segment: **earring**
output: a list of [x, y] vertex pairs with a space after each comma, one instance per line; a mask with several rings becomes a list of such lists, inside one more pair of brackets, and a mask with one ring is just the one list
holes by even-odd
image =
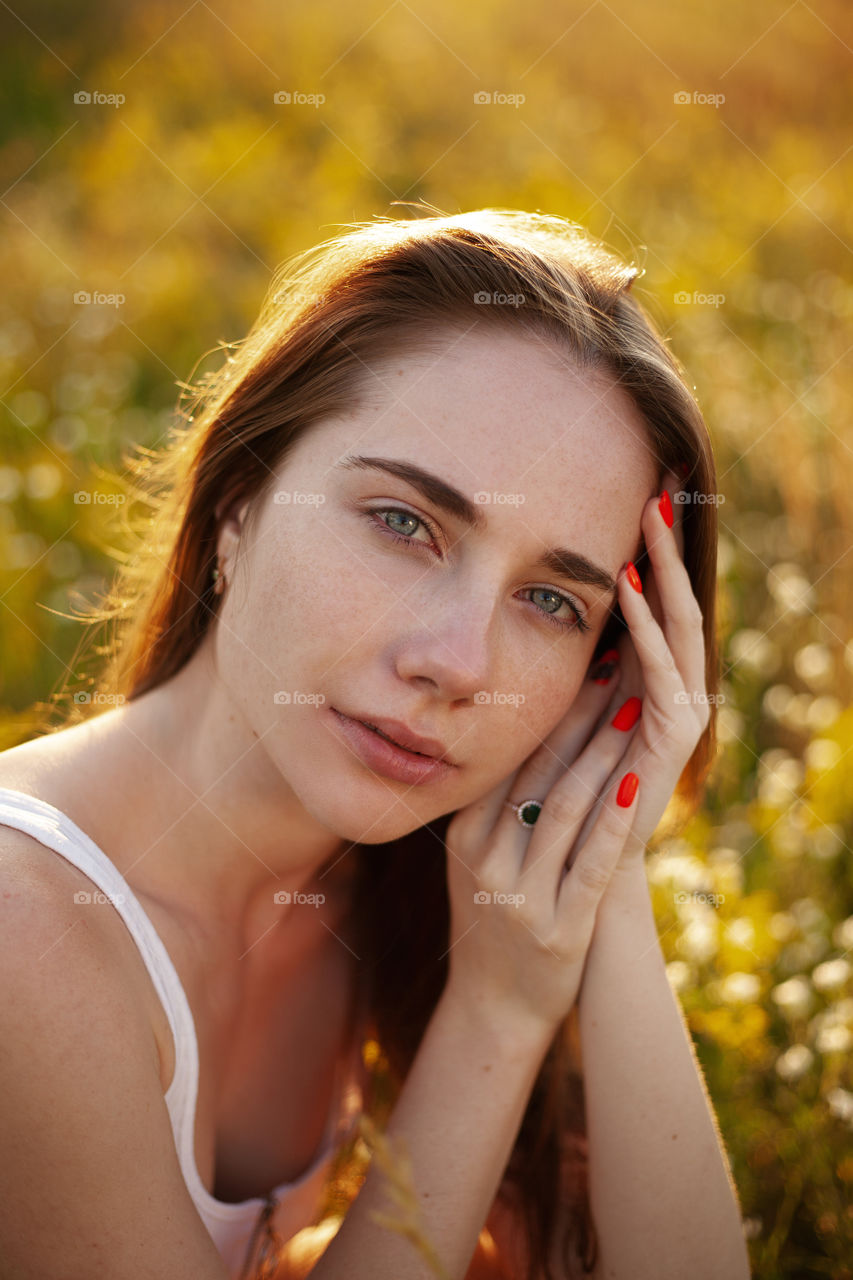
[[215, 594], [220, 595], [224, 590], [226, 584], [226, 580], [224, 575], [217, 564], [214, 568], [212, 574], [214, 585], [213, 589]]

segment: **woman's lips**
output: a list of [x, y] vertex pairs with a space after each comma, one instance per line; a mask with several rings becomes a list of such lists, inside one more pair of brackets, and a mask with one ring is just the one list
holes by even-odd
[[333, 721], [339, 728], [348, 744], [371, 770], [385, 777], [412, 785], [440, 781], [452, 774], [456, 767], [441, 760], [404, 749], [361, 722], [345, 715], [331, 706]]

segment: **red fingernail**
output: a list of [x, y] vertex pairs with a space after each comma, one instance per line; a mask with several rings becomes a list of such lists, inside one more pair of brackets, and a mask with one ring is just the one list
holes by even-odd
[[669, 528], [673, 528], [673, 514], [670, 497], [667, 490], [663, 490], [659, 500], [659, 509], [664, 520]]
[[625, 701], [610, 723], [619, 730], [628, 731], [637, 721], [641, 712], [642, 702], [641, 698], [637, 696], [632, 696]]
[[637, 790], [639, 778], [634, 772], [628, 772], [623, 778], [620, 784], [617, 794], [617, 804], [623, 807], [629, 807], [633, 800]]
[[608, 683], [616, 669], [619, 658], [618, 649], [612, 648], [603, 653], [590, 672], [590, 677], [595, 683], [604, 684]]
[[642, 593], [642, 582], [636, 569], [633, 562], [628, 562], [626, 569], [626, 576], [631, 586], [638, 592]]

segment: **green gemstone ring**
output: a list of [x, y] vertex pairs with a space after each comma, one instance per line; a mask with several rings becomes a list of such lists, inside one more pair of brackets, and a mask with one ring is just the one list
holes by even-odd
[[535, 824], [541, 810], [542, 806], [541, 802], [534, 800], [526, 800], [517, 804], [507, 801], [506, 804], [513, 809], [520, 824], [526, 828], [532, 828]]

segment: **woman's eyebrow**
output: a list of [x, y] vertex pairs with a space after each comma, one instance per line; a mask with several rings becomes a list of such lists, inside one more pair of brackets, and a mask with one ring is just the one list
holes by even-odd
[[[482, 506], [475, 503], [449, 482], [411, 462], [349, 453], [334, 465], [340, 468], [384, 471], [415, 487], [429, 502], [478, 531], [486, 531], [487, 520]], [[572, 582], [596, 587], [609, 594], [616, 595], [616, 581], [609, 572], [580, 553], [566, 548], [554, 547], [543, 552], [537, 562], [537, 566], [547, 569], [552, 575], [564, 578]]]

